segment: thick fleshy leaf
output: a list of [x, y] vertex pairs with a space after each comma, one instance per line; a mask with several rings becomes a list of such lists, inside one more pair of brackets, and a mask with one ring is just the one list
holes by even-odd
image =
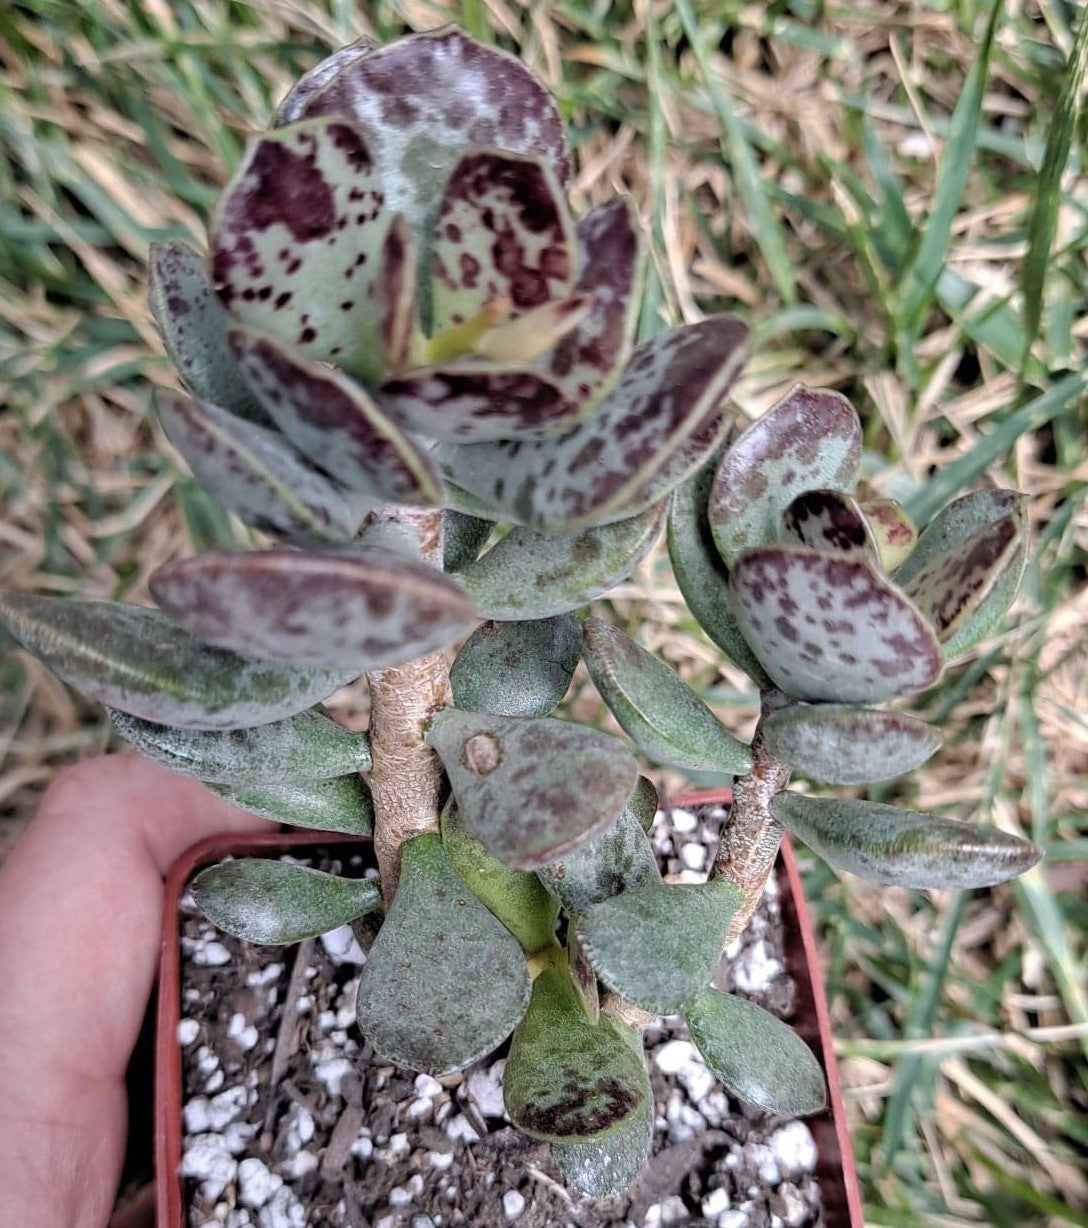
[[473, 892], [510, 931], [527, 953], [532, 954], [554, 944], [559, 905], [548, 894], [534, 873], [507, 866], [489, 853], [481, 842], [465, 830], [456, 801], [451, 798], [442, 815], [441, 833], [445, 851], [451, 865]]
[[443, 513], [443, 566], [446, 573], [458, 573], [475, 561], [494, 528], [493, 522], [446, 507]]
[[211, 287], [205, 256], [183, 241], [152, 242], [149, 257], [149, 301], [151, 310], [170, 357], [195, 397], [222, 407], [245, 419], [267, 425], [270, 419], [250, 390], [228, 348], [226, 339], [230, 318]]
[[10, 591], [0, 593], [0, 617], [16, 640], [71, 686], [93, 700], [150, 721], [190, 729], [236, 729], [281, 720], [310, 708], [356, 676], [349, 670], [300, 669], [257, 662], [200, 642], [156, 611], [139, 606], [46, 597]]
[[918, 537], [917, 531], [905, 509], [896, 500], [886, 498], [861, 501], [860, 508], [876, 541], [879, 561], [884, 570], [890, 573], [896, 570], [910, 554], [914, 548]]
[[792, 1118], [821, 1111], [826, 1105], [826, 1087], [824, 1074], [812, 1051], [788, 1025], [755, 1003], [708, 988], [685, 1007], [684, 1014], [692, 1038], [710, 1068], [733, 1096], [766, 1112]]
[[156, 409], [165, 433], [189, 465], [198, 481], [228, 510], [253, 527], [299, 541], [345, 542], [352, 539], [365, 512], [304, 458], [279, 433], [245, 421], [216, 406], [162, 391], [155, 397]]
[[715, 467], [703, 467], [673, 492], [670, 507], [667, 538], [670, 561], [674, 576], [690, 611], [711, 640], [761, 687], [770, 685], [770, 680], [746, 641], [736, 621], [728, 571], [713, 541], [706, 512], [708, 498]]
[[306, 553], [283, 550], [234, 552], [211, 551], [160, 569], [150, 580], [155, 599], [173, 618], [203, 640], [262, 660], [353, 669], [356, 674], [410, 660], [456, 641], [470, 626], [476, 613], [458, 584], [440, 571], [392, 551], [373, 548], [351, 552]]
[[465, 830], [482, 841], [491, 852], [507, 864], [530, 870], [566, 854], [610, 824], [621, 811], [638, 777], [635, 760], [619, 741], [605, 733], [551, 718], [509, 718], [480, 713], [466, 713], [449, 708], [434, 716], [425, 739], [441, 756], [460, 809]]
[[594, 684], [624, 730], [646, 755], [658, 762], [682, 769], [718, 773], [731, 777], [747, 772], [753, 764], [749, 747], [733, 737], [701, 699], [661, 660], [600, 618], [590, 617], [584, 622], [583, 655]]
[[530, 978], [521, 947], [509, 931], [468, 888], [453, 869], [437, 834], [426, 834], [403, 844], [401, 875], [396, 895], [360, 976], [357, 1006], [359, 1027], [381, 1057], [433, 1075], [449, 1074], [484, 1056], [507, 1037], [524, 1014], [530, 993]]
[[234, 785], [274, 784], [326, 779], [371, 769], [372, 763], [367, 734], [351, 732], [316, 709], [247, 730], [219, 731], [196, 731], [152, 723], [120, 711], [109, 712], [112, 729], [130, 745], [153, 760], [178, 773], [207, 782]]
[[663, 501], [638, 516], [567, 535], [548, 534], [521, 527], [514, 528], [479, 559], [463, 568], [459, 578], [482, 617], [503, 621], [544, 618], [576, 609], [615, 587], [649, 554], [660, 535], [667, 510]]
[[730, 574], [738, 624], [770, 677], [787, 694], [802, 699], [874, 704], [933, 684], [940, 675], [943, 664], [935, 634], [914, 605], [867, 560], [831, 556], [799, 546], [767, 546], [748, 550], [739, 557]]
[[574, 228], [561, 188], [546, 160], [494, 149], [477, 149], [464, 155], [453, 168], [440, 203], [430, 255], [432, 331], [435, 335], [473, 320], [490, 303], [508, 304], [511, 314], [523, 313], [568, 295], [575, 281], [576, 263]]
[[871, 802], [811, 798], [790, 792], [778, 794], [772, 801], [772, 812], [783, 825], [834, 867], [878, 882], [914, 888], [970, 888], [996, 885], [1027, 871], [1041, 858], [1040, 849], [1022, 839], [993, 827], [987, 827]]
[[1020, 527], [1015, 551], [1004, 557], [996, 577], [974, 612], [959, 620], [942, 643], [942, 652], [946, 661], [954, 660], [970, 650], [992, 632], [1015, 600], [1020, 587], [1028, 557], [1030, 542], [1026, 524]]
[[504, 1105], [515, 1126], [532, 1137], [558, 1142], [593, 1139], [613, 1130], [637, 1113], [651, 1097], [644, 1059], [606, 1015], [595, 1024], [587, 1018], [569, 969], [562, 964], [545, 969], [535, 980], [529, 1007], [513, 1035], [503, 1078]]
[[370, 835], [373, 830], [374, 809], [370, 790], [358, 775], [352, 774], [324, 780], [250, 784], [209, 784], [209, 788], [239, 808], [272, 821], [300, 827], [358, 835]]
[[464, 711], [481, 711], [515, 717], [537, 717], [550, 715], [567, 691], [581, 651], [581, 625], [572, 614], [563, 614], [540, 620], [502, 623], [486, 622], [477, 629], [461, 649], [449, 673], [455, 705]]
[[307, 359], [295, 349], [252, 330], [234, 329], [230, 336], [231, 347], [247, 380], [280, 429], [297, 448], [348, 489], [383, 501], [429, 506], [441, 501], [441, 482], [426, 450], [385, 417], [360, 385], [324, 365]]
[[[505, 441], [439, 449], [439, 461], [452, 482], [519, 524], [555, 532], [608, 523], [634, 515], [665, 495], [702, 461], [703, 457], [686, 452], [685, 445], [698, 435], [701, 447], [714, 445], [702, 439], [709, 423], [722, 432], [724, 398], [746, 359], [747, 328], [733, 317], [718, 316], [662, 334], [635, 349], [619, 380], [589, 420], [560, 435], [533, 442]], [[654, 481], [660, 471], [668, 480]]]
[[402, 215], [395, 215], [387, 231], [380, 256], [378, 280], [375, 287], [377, 327], [386, 369], [397, 371], [409, 365], [417, 322], [418, 259], [416, 247], [408, 224]]
[[376, 40], [367, 36], [362, 36], [354, 42], [335, 51], [302, 76], [294, 85], [279, 106], [272, 125], [279, 127], [295, 122], [304, 117], [305, 107], [314, 96], [334, 79], [343, 70], [356, 61], [368, 55], [379, 46]]
[[211, 230], [211, 280], [225, 308], [241, 322], [270, 333], [298, 347], [308, 357], [328, 361], [367, 379], [381, 376], [384, 362], [378, 338], [375, 289], [383, 243], [394, 212], [387, 208], [383, 182], [363, 134], [349, 122], [334, 118], [301, 122], [254, 137], [221, 199]]
[[836, 490], [818, 489], [804, 492], [793, 499], [782, 514], [782, 539], [828, 553], [855, 557], [879, 559], [878, 543], [856, 499], [851, 495]]
[[627, 803], [627, 808], [645, 832], [649, 832], [652, 826], [660, 805], [657, 789], [653, 782], [645, 776], [640, 776], [633, 792]]
[[547, 158], [561, 185], [567, 182], [570, 170], [562, 121], [550, 94], [519, 60], [504, 52], [482, 45], [452, 25], [405, 38], [352, 60], [320, 91], [303, 101], [300, 114], [346, 117], [364, 131], [382, 173], [386, 208], [404, 214], [417, 233], [436, 210], [451, 171], [465, 152], [486, 147]]
[[602, 980], [623, 997], [658, 1014], [674, 1014], [710, 982], [722, 954], [731, 919], [742, 901], [742, 890], [723, 877], [698, 884], [647, 885], [635, 891], [626, 891], [591, 907], [577, 922], [578, 934]]
[[596, 1024], [600, 1017], [600, 991], [596, 972], [578, 939], [573, 926], [567, 926], [566, 952], [573, 980], [580, 996], [585, 1013], [590, 1022]]
[[380, 889], [373, 879], [350, 879], [282, 861], [259, 859], [240, 859], [209, 867], [196, 876], [191, 887], [196, 904], [216, 926], [247, 941], [262, 944], [289, 944], [326, 933], [380, 907]]
[[731, 566], [743, 550], [776, 540], [782, 512], [799, 493], [820, 488], [853, 491], [861, 457], [862, 434], [858, 416], [846, 398], [829, 390], [810, 390], [799, 384], [748, 428], [726, 452], [712, 483], [708, 514], [715, 541], [725, 561]]

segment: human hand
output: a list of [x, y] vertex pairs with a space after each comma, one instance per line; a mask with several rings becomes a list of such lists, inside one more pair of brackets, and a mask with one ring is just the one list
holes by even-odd
[[165, 873], [185, 848], [214, 833], [268, 829], [268, 824], [225, 803], [196, 781], [187, 780], [132, 754], [90, 759], [63, 774], [46, 794], [38, 813], [0, 873], [0, 1224], [23, 1228], [105, 1228], [117, 1193], [127, 1130], [125, 1070], [143, 1018], [156, 971]]

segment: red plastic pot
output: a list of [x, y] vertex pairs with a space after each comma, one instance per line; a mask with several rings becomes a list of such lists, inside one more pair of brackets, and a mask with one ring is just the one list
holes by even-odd
[[[258, 855], [340, 843], [359, 843], [356, 837], [301, 831], [268, 833], [260, 835], [212, 837], [190, 848], [173, 866], [165, 883], [156, 1044], [155, 1160], [157, 1179], [157, 1228], [185, 1228], [184, 1191], [181, 1177], [182, 1107], [181, 1050], [176, 1038], [180, 1014], [180, 945], [179, 900], [194, 872], [227, 856]], [[796, 1012], [791, 1024], [811, 1047], [825, 1070], [828, 1087], [828, 1107], [822, 1114], [805, 1119], [818, 1149], [816, 1175], [821, 1187], [824, 1228], [863, 1228], [860, 1194], [849, 1137], [814, 934], [797, 866], [787, 837], [783, 844], [777, 867], [780, 903], [787, 941], [786, 961], [796, 986]], [[717, 790], [684, 795], [673, 800], [673, 805], [689, 807], [729, 802], [730, 793]]]

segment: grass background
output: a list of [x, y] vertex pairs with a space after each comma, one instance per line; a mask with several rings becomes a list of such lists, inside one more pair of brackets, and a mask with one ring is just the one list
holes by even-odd
[[[1088, 183], [1081, 104], [1088, 29], [1077, 5], [1055, 0], [777, 0], [769, 4], [722, 0], [478, 0], [361, 4], [332, 0], [24, 0], [0, 12], [0, 583], [46, 592], [143, 601], [149, 573], [168, 559], [231, 537], [231, 525], [181, 470], [147, 411], [151, 386], [174, 383], [144, 302], [146, 246], [157, 237], [197, 238], [249, 132], [265, 124], [292, 80], [328, 50], [366, 32], [384, 39], [451, 20], [522, 54], [556, 91], [573, 133], [578, 211], [625, 190], [638, 200], [654, 252], [642, 330], [731, 308], [755, 322], [757, 353], [734, 400], [743, 414], [756, 415], [795, 380], [838, 388], [854, 400], [866, 425], [866, 475], [876, 488], [904, 499], [922, 522], [954, 494], [985, 481], [1030, 491], [1037, 547], [1010, 627], [911, 705], [946, 728], [946, 749], [921, 773], [868, 794], [1024, 832], [1046, 847], [1047, 861], [1016, 884], [987, 892], [921, 894], [840, 879], [813, 861], [807, 883], [823, 936], [829, 986], [869, 1223], [888, 1225], [1088, 1225], [1088, 596], [1087, 313]], [[28, 658], [0, 644], [0, 857], [58, 769], [108, 744], [102, 718]], [[610, 615], [670, 661], [737, 730], [751, 727], [755, 698], [689, 619], [659, 554], [615, 594]], [[572, 702], [589, 712], [595, 701], [585, 684]]]

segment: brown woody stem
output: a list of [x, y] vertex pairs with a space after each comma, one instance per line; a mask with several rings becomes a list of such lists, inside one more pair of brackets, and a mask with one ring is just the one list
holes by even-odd
[[776, 859], [784, 830], [772, 814], [770, 808], [771, 799], [788, 786], [790, 775], [789, 767], [777, 759], [765, 746], [762, 735], [762, 718], [790, 702], [778, 690], [769, 690], [762, 693], [761, 720], [752, 742], [753, 766], [750, 772], [735, 782], [729, 821], [721, 837], [711, 872], [711, 878], [723, 877], [737, 884], [744, 893], [743, 903], [731, 922], [726, 941], [730, 942], [743, 931], [756, 908]]

